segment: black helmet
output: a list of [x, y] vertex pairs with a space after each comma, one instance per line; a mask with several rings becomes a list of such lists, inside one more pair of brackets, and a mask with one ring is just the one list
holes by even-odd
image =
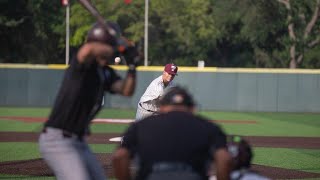
[[111, 30], [112, 31], [113, 31], [111, 35], [106, 28], [104, 26], [97, 22], [92, 27], [88, 32], [87, 37], [87, 42], [100, 42], [114, 46], [117, 44], [117, 36], [118, 38], [121, 34], [121, 31], [119, 26], [117, 23], [109, 22], [106, 23]]
[[189, 107], [193, 107], [195, 104], [193, 99], [191, 95], [184, 89], [178, 86], [170, 88], [169, 88], [160, 99], [159, 101], [159, 105], [183, 105]]
[[239, 136], [229, 136], [228, 139], [228, 145], [227, 143], [228, 150], [231, 156], [232, 156], [232, 160], [233, 170], [235, 170], [245, 168], [250, 168], [253, 155], [251, 147], [248, 142], [243, 139]]

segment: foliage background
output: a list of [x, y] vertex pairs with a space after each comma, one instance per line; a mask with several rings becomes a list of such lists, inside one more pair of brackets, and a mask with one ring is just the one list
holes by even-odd
[[[204, 60], [207, 66], [230, 67], [291, 68], [320, 68], [320, 23], [319, 16], [320, 0], [297, 1], [283, 0], [183, 0], [163, 0], [159, 1], [154, 0], [150, 2], [149, 17], [149, 65], [161, 65], [168, 62], [174, 62], [180, 65], [196, 66], [198, 60]], [[0, 63], [37, 63], [41, 64], [58, 63], [64, 63], [65, 49], [65, 9], [59, 1], [33, 0], [0, 0], [0, 7]], [[122, 29], [124, 36], [137, 42], [143, 42], [144, 32], [144, 0], [133, 0], [128, 4], [119, 0], [91, 0], [100, 11], [106, 19], [118, 22]], [[87, 31], [95, 21], [85, 9], [75, 0], [70, 0], [71, 8], [71, 17], [70, 21], [71, 33], [70, 41], [73, 54], [84, 41]], [[316, 19], [309, 33], [305, 36], [307, 27], [314, 16]], [[290, 36], [289, 29], [290, 24], [295, 37]], [[293, 46], [295, 51], [291, 52]]]

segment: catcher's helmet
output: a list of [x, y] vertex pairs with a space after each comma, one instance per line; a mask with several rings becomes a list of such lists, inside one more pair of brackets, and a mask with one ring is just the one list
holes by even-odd
[[87, 37], [87, 42], [100, 42], [114, 46], [117, 44], [117, 36], [118, 38], [121, 34], [121, 31], [119, 25], [115, 23], [111, 22], [107, 22], [108, 27], [112, 29], [115, 33], [114, 35], [110, 34], [104, 26], [99, 23], [95, 23], [92, 27], [88, 32]]
[[251, 166], [251, 162], [253, 155], [251, 147], [248, 143], [248, 142], [243, 139], [239, 136], [231, 136], [229, 137], [228, 138], [228, 146], [227, 144], [228, 150], [229, 152], [232, 157], [233, 170], [241, 169], [244, 168], [248, 168]]

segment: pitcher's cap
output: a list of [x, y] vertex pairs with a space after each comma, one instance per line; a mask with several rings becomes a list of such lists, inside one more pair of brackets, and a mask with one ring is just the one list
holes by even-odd
[[166, 72], [169, 74], [173, 75], [177, 75], [178, 70], [178, 66], [172, 63], [168, 64], [166, 64], [164, 70]]

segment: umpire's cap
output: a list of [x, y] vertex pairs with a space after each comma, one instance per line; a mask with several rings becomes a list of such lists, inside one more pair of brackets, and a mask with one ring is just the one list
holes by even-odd
[[167, 105], [183, 105], [189, 107], [194, 107], [195, 105], [193, 98], [184, 88], [177, 86], [178, 87], [173, 87], [168, 89], [161, 98], [160, 97], [159, 104], [160, 106]]

